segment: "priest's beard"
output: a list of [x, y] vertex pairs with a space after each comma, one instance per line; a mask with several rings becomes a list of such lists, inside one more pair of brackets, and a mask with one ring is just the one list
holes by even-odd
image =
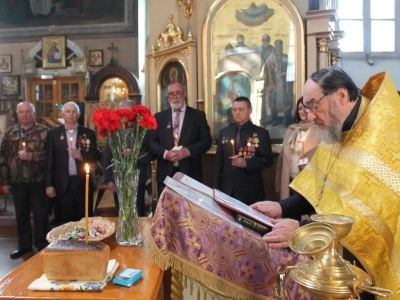
[[333, 102], [329, 101], [329, 108], [330, 106], [329, 114], [332, 120], [332, 124], [328, 126], [324, 126], [320, 131], [320, 137], [321, 141], [326, 143], [329, 144], [333, 144], [339, 142], [342, 134], [342, 124], [341, 120], [337, 117], [338, 113], [337, 109], [336, 108], [336, 104]]

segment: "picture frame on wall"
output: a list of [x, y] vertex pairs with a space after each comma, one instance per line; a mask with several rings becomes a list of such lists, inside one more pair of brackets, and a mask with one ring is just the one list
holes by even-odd
[[81, 74], [86, 73], [87, 69], [87, 63], [85, 58], [83, 57], [76, 57], [70, 60], [72, 72], [74, 74]]
[[31, 59], [33, 60], [28, 60], [23, 62], [23, 72], [25, 75], [34, 74], [36, 73], [36, 63], [37, 63], [35, 59]]
[[12, 56], [8, 54], [0, 54], [0, 73], [10, 73], [12, 70]]
[[20, 92], [20, 76], [18, 75], [4, 75], [1, 77], [2, 89], [2, 96], [19, 96]]
[[66, 37], [63, 35], [56, 36], [42, 36], [42, 63], [43, 69], [66, 68]]
[[103, 58], [103, 50], [89, 50], [89, 66], [93, 67], [97, 67], [102, 66], [104, 65]]

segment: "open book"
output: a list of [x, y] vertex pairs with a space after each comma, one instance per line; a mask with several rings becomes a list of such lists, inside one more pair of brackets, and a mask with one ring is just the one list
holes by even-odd
[[260, 212], [256, 210], [236, 199], [218, 190], [209, 188], [209, 187], [197, 181], [186, 175], [181, 174], [182, 176], [179, 181], [189, 187], [212, 198], [217, 202], [222, 205], [239, 214], [243, 215], [249, 219], [254, 220], [260, 223], [269, 227], [273, 227], [273, 225], [270, 218]]

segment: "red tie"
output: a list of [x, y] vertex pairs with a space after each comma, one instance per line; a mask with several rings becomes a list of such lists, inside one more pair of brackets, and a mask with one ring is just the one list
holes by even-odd
[[179, 134], [180, 118], [180, 114], [181, 110], [179, 109], [175, 110], [174, 110], [176, 114], [175, 116], [173, 129], [174, 141], [175, 146], [178, 146]]

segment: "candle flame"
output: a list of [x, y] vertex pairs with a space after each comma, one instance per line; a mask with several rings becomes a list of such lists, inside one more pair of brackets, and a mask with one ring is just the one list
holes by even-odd
[[73, 137], [70, 137], [70, 141], [72, 142], [73, 141]]
[[22, 142], [22, 146], [25, 147], [26, 145], [26, 143], [24, 142]]
[[87, 162], [85, 165], [86, 174], [89, 174], [90, 170], [89, 165]]
[[231, 143], [233, 146], [234, 144], [234, 140], [232, 138]]

